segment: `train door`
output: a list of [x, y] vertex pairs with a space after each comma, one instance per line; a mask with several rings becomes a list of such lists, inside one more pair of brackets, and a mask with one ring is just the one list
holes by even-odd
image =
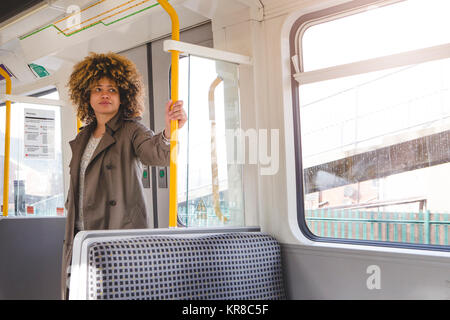
[[[158, 132], [164, 129], [164, 107], [170, 97], [169, 83], [171, 58], [169, 54], [163, 50], [163, 41], [171, 38], [169, 36], [147, 44], [149, 55], [151, 55], [151, 67], [149, 67], [149, 73], [151, 70], [151, 76], [153, 85], [149, 93], [151, 120], [149, 127], [154, 131]], [[152, 186], [153, 186], [151, 197], [152, 198], [153, 224], [154, 228], [167, 228], [169, 225], [169, 194], [168, 181], [169, 168], [151, 167]], [[210, 22], [180, 33], [181, 41], [187, 42], [207, 47], [213, 47], [213, 35]], [[183, 77], [183, 71], [181, 71], [180, 86], [181, 88], [187, 81], [186, 77]], [[180, 99], [186, 99], [186, 95], [180, 92]], [[183, 69], [183, 58], [181, 58], [180, 65], [180, 69]], [[187, 112], [188, 101], [184, 101], [184, 106]]]
[[[169, 77], [171, 58], [169, 53], [163, 51], [163, 44], [164, 40], [170, 39], [170, 35], [125, 51], [119, 53], [125, 56], [135, 63], [142, 76], [146, 90], [145, 109], [141, 122], [155, 133], [161, 132], [165, 126], [165, 117], [164, 119], [165, 106], [170, 97], [169, 82]], [[168, 183], [169, 167], [153, 167], [143, 166], [143, 173], [142, 180], [145, 192], [148, 210], [147, 215], [148, 223], [151, 228], [164, 228], [168, 227], [169, 195], [169, 185]], [[209, 22], [181, 32], [181, 39], [186, 42], [192, 43], [207, 47], [213, 47], [213, 36], [210, 22]]]
[[[178, 226], [189, 227], [244, 226], [244, 183], [245, 139], [249, 133], [242, 130], [239, 82], [240, 63], [247, 63], [248, 59], [240, 60], [231, 58], [228, 52], [210, 49], [212, 42], [211, 24], [207, 24], [188, 31], [181, 35], [181, 41], [186, 45], [179, 63], [179, 99], [184, 100], [184, 107], [188, 115], [188, 123], [178, 132], [177, 183], [177, 202]], [[152, 43], [153, 92], [155, 119], [162, 119], [158, 122], [163, 124], [164, 106], [169, 96], [170, 88], [169, 78], [170, 70], [170, 56], [164, 51], [168, 51], [171, 44], [162, 39]], [[163, 228], [168, 226], [168, 190], [163, 179], [167, 174], [159, 168], [155, 168], [158, 182], [157, 197], [158, 227]]]

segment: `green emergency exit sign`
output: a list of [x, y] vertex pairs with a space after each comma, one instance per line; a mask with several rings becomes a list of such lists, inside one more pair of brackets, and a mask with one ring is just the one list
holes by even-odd
[[46, 76], [50, 75], [48, 71], [42, 66], [32, 63], [28, 65], [29, 66], [33, 73], [40, 78], [46, 77]]

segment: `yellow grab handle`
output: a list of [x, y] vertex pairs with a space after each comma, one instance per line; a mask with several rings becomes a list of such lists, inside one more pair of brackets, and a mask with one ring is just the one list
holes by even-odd
[[[11, 110], [11, 101], [6, 101], [5, 134], [5, 146], [4, 169], [4, 174], [3, 197], [3, 216], [8, 216], [8, 208], [9, 186], [9, 171], [10, 149], [10, 132]], [[8, 73], [0, 67], [0, 74], [5, 78], [6, 82], [6, 94], [10, 95], [12, 90], [11, 83], [11, 79]]]
[[212, 181], [212, 185], [214, 208], [215, 215], [223, 222], [229, 221], [223, 214], [220, 207], [219, 188], [218, 166], [217, 162], [216, 141], [216, 132], [215, 109], [215, 90], [218, 85], [222, 82], [222, 78], [217, 77], [210, 86], [208, 98], [209, 102], [209, 112], [211, 131], [211, 161]]
[[[178, 132], [178, 121], [171, 120], [170, 148], [170, 170], [169, 193], [169, 228], [177, 227], [177, 154]], [[179, 55], [179, 51], [171, 50], [171, 59], [172, 63], [171, 74], [171, 97], [172, 103], [175, 103], [178, 99]], [[178, 16], [176, 12], [170, 4], [165, 0], [157, 0], [158, 2], [170, 16], [172, 23], [172, 40], [179, 41], [180, 26]]]
[[77, 133], [79, 133], [80, 128], [82, 125], [82, 124], [81, 120], [77, 117]]

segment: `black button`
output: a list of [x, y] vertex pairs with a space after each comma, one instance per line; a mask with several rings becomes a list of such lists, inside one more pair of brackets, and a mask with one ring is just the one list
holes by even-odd
[[111, 200], [110, 202], [109, 200], [109, 205], [114, 206], [116, 205], [116, 201], [115, 200]]
[[110, 164], [108, 164], [107, 166], [106, 164], [106, 169], [110, 170], [114, 167]]

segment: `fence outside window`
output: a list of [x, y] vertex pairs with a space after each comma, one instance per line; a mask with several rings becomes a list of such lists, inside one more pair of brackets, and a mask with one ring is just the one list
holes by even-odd
[[417, 244], [449, 245], [450, 214], [446, 213], [433, 213], [428, 210], [421, 212], [388, 212], [347, 209], [318, 209], [314, 210], [305, 210], [306, 222], [310, 230], [317, 236], [350, 239], [384, 241], [413, 243]]

